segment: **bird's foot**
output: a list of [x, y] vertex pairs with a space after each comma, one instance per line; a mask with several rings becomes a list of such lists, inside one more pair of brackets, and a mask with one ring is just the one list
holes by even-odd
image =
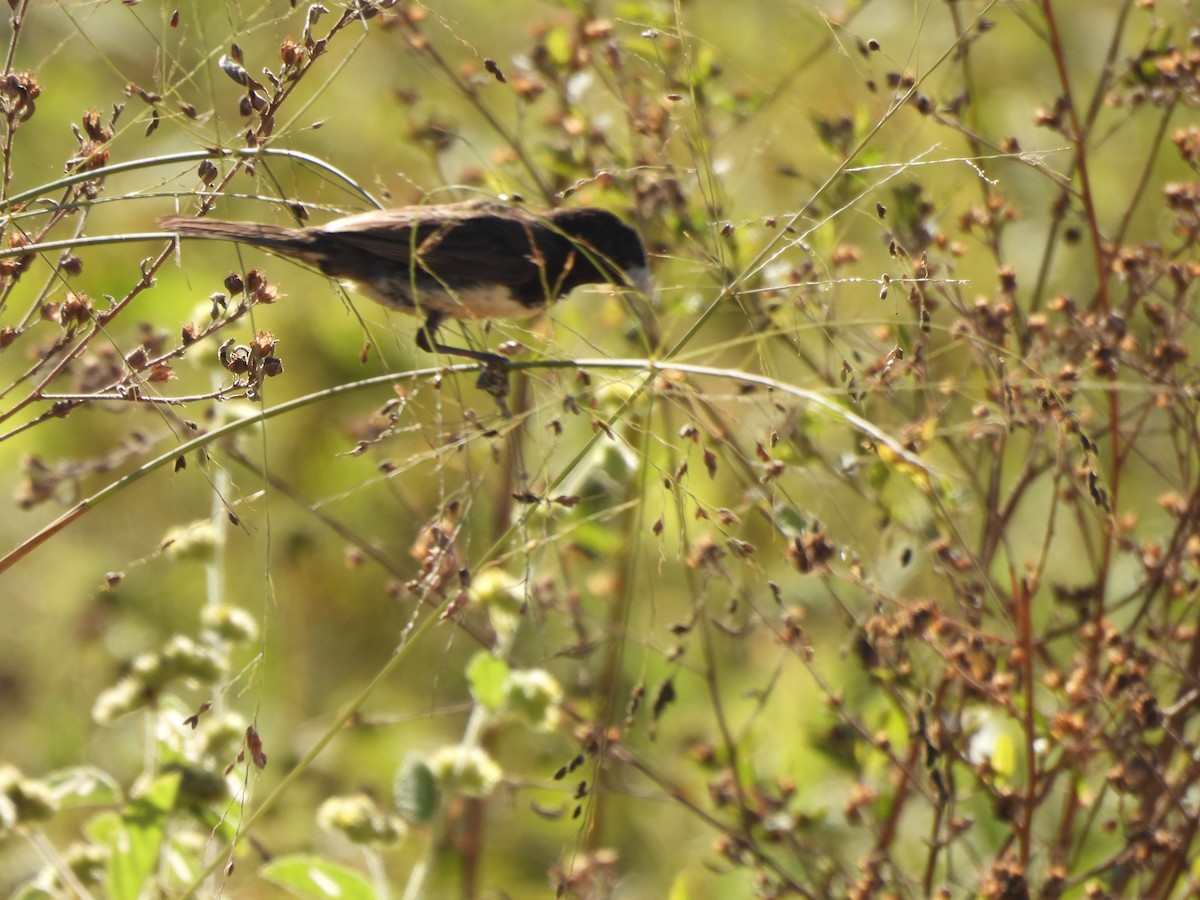
[[483, 360], [484, 367], [476, 383], [477, 387], [492, 396], [497, 402], [503, 415], [507, 418], [511, 418], [511, 413], [506, 405], [505, 400], [510, 391], [508, 362], [505, 358], [493, 355], [491, 359]]

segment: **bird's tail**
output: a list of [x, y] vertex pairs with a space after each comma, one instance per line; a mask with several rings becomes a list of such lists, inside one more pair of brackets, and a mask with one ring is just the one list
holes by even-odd
[[167, 231], [183, 237], [230, 241], [274, 250], [283, 254], [303, 258], [312, 255], [314, 239], [306, 231], [265, 224], [233, 222], [176, 215], [169, 215], [159, 219], [159, 224]]

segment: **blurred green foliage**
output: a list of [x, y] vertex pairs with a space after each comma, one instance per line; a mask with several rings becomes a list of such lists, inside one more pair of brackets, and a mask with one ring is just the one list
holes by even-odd
[[[234, 896], [341, 895], [528, 896], [554, 889], [571, 896], [1075, 896], [1189, 890], [1197, 817], [1186, 755], [1193, 746], [1195, 481], [1193, 386], [1196, 178], [1194, 13], [1153, 3], [636, 2], [487, 3], [55, 2], [11, 0], [3, 152], [5, 246], [111, 235], [113, 242], [1, 259], [0, 551], [18, 547], [84, 497], [100, 501], [0, 573], [1, 886], [33, 896], [144, 896], [152, 888]], [[583, 289], [537, 320], [464, 325], [458, 341], [520, 344], [506, 419], [469, 372], [405, 374], [442, 363], [413, 346], [414, 321], [347, 293], [317, 273], [249, 249], [145, 239], [159, 217], [211, 197], [217, 217], [294, 224], [367, 208], [483, 197], [610, 207], [641, 231], [654, 259], [653, 297]], [[217, 361], [220, 343], [271, 332], [285, 371], [246, 392]], [[232, 282], [258, 268], [269, 287], [241, 312]], [[171, 459], [186, 442], [243, 419], [232, 435]], [[55, 184], [95, 162], [87, 183]]]

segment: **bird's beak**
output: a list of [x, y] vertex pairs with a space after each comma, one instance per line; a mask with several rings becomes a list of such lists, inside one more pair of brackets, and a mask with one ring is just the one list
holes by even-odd
[[653, 285], [650, 271], [647, 266], [639, 266], [626, 271], [626, 275], [631, 286], [640, 293], [648, 297], [650, 296]]

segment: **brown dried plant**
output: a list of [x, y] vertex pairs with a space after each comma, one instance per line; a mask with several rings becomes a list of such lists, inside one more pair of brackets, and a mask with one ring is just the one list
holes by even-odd
[[[332, 882], [365, 895], [526, 895], [551, 885], [557, 896], [1192, 897], [1197, 887], [1200, 499], [1195, 366], [1200, 227], [1200, 22], [1188, 8], [1136, 1], [939, 2], [901, 23], [881, 4], [562, 3], [513, 12], [471, 3], [57, 4], [13, 0], [0, 100], [0, 434], [13, 513], [1, 527], [0, 703], [12, 711], [0, 767], [0, 883], [49, 896], [260, 895], [265, 881], [315, 893]], [[536, 321], [464, 325], [464, 337], [509, 359], [507, 407], [475, 388], [476, 367], [415, 355], [408, 321], [363, 304], [316, 274], [251, 249], [177, 246], [150, 224], [167, 211], [296, 224], [363, 209], [484, 197], [537, 209], [578, 203], [608, 207], [642, 232], [657, 278], [650, 297], [581, 290]], [[63, 700], [91, 706], [96, 726], [64, 728]]]

